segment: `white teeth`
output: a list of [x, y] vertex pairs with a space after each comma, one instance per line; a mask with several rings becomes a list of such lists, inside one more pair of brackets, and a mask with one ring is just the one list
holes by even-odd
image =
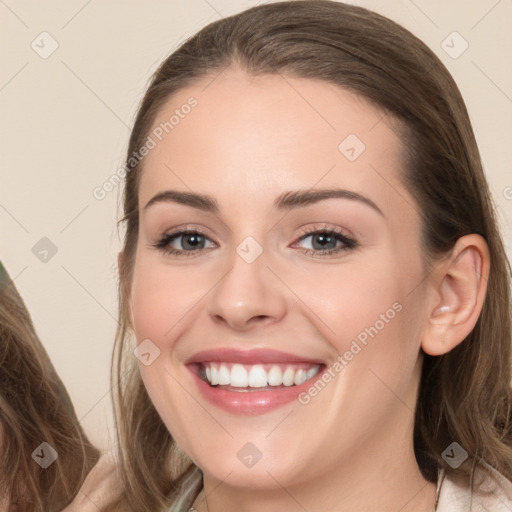
[[[248, 387], [248, 377], [247, 370], [240, 364], [234, 364], [231, 369], [230, 380], [231, 380], [230, 384], [235, 387]], [[213, 386], [213, 381], [212, 384]]]
[[289, 386], [293, 385], [295, 372], [293, 368], [287, 367], [283, 375], [283, 383], [285, 386]]
[[320, 365], [314, 365], [307, 369], [296, 365], [288, 365], [283, 372], [283, 365], [265, 365], [261, 364], [249, 365], [222, 363], [204, 363], [203, 368], [206, 379], [212, 386], [219, 385], [231, 385], [232, 387], [247, 388], [261, 388], [269, 386], [284, 386], [288, 387], [301, 384], [314, 377], [320, 372]]
[[272, 386], [280, 386], [282, 383], [282, 379], [283, 377], [281, 369], [277, 366], [273, 366], [268, 373], [267, 380], [268, 378], [268, 384]]
[[228, 368], [224, 365], [220, 365], [218, 373], [219, 377], [219, 385], [229, 385], [231, 381], [230, 376], [230, 372]]
[[262, 365], [256, 365], [251, 368], [249, 374], [248, 383], [250, 387], [263, 387], [267, 386], [267, 375]]
[[294, 380], [294, 384], [297, 385], [299, 385], [306, 381], [306, 371], [302, 369], [299, 369], [295, 374]]
[[212, 366], [210, 370], [211, 370], [211, 381], [210, 381], [212, 385], [216, 385], [219, 383], [218, 378], [218, 371], [216, 367]]
[[306, 380], [308, 380], [315, 376], [318, 373], [319, 369], [318, 367], [314, 367], [306, 371]]

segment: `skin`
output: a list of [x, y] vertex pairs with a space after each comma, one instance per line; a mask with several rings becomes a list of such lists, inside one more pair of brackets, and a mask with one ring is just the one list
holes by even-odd
[[[423, 264], [418, 206], [399, 180], [402, 148], [400, 138], [380, 111], [357, 96], [325, 82], [272, 75], [253, 77], [233, 66], [213, 80], [210, 76], [174, 95], [160, 112], [154, 126], [164, 122], [193, 95], [199, 103], [146, 157], [139, 191], [140, 225], [133, 279], [129, 286], [130, 320], [138, 341], [148, 338], [160, 349], [160, 356], [149, 366], [140, 365], [141, 376], [157, 411], [180, 446], [203, 471], [207, 505], [202, 493], [193, 505], [197, 511], [318, 510], [329, 511], [432, 512], [436, 487], [422, 477], [413, 453], [413, 415], [421, 369], [422, 352], [445, 353], [462, 341], [477, 320], [484, 296], [488, 261], [485, 242], [475, 234], [460, 239], [453, 252], [428, 273]], [[403, 308], [307, 406], [294, 402], [257, 416], [232, 415], [203, 400], [183, 362], [199, 351], [211, 348], [272, 348], [333, 364], [363, 329], [373, 325], [397, 301]], [[355, 191], [374, 201], [383, 215], [360, 201], [334, 198], [280, 213], [271, 204], [283, 191], [334, 188]], [[153, 247], [164, 234], [186, 226], [204, 231], [206, 244], [191, 257], [170, 255]], [[337, 229], [357, 241], [358, 247], [327, 256], [311, 251], [314, 237], [302, 238], [304, 228]], [[214, 214], [172, 202], [158, 202], [144, 210], [150, 198], [167, 189], [209, 194], [217, 200], [221, 212]], [[364, 142], [366, 150], [352, 163], [337, 148], [351, 132]], [[248, 235], [257, 240], [264, 252], [252, 263], [245, 262], [235, 250]], [[249, 441], [263, 454], [258, 463], [247, 469], [236, 456], [238, 451]], [[186, 251], [180, 236], [171, 245]], [[438, 307], [449, 304], [451, 311], [439, 314]]]
[[103, 454], [97, 463], [89, 473], [73, 502], [68, 505], [62, 512], [96, 512], [99, 510], [107, 510], [106, 507], [123, 492], [121, 477], [118, 473], [118, 465], [113, 454], [108, 452]]

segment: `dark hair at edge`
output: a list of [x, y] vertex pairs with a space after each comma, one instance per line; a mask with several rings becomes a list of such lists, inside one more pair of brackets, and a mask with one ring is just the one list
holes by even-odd
[[[449, 256], [456, 240], [474, 232], [484, 237], [490, 250], [491, 266], [485, 303], [475, 328], [459, 346], [443, 356], [424, 355], [414, 430], [414, 449], [419, 466], [426, 479], [436, 482], [438, 467], [467, 481], [472, 475], [476, 462], [481, 459], [512, 479], [512, 432], [510, 267], [498, 229], [494, 208], [469, 116], [458, 87], [441, 61], [423, 42], [395, 22], [365, 8], [327, 0], [301, 0], [260, 5], [212, 23], [184, 42], [156, 70], [138, 110], [127, 150], [123, 224], [125, 231], [119, 290], [120, 321], [113, 360], [113, 384], [117, 390], [115, 404], [120, 454], [130, 510], [163, 510], [185, 493], [184, 483], [196, 475], [191, 502], [201, 487], [201, 472], [177, 446], [148, 397], [131, 353], [123, 349], [129, 332], [126, 298], [133, 269], [138, 232], [138, 189], [144, 162], [130, 163], [130, 157], [143, 146], [161, 109], [175, 93], [208, 77], [213, 79], [229, 67], [238, 66], [254, 76], [270, 74], [323, 80], [361, 96], [383, 112], [383, 120], [400, 133], [403, 146], [402, 182], [415, 198], [422, 221], [423, 256], [426, 270], [441, 257]], [[469, 459], [455, 470], [443, 459], [442, 452], [455, 440], [469, 453]]]

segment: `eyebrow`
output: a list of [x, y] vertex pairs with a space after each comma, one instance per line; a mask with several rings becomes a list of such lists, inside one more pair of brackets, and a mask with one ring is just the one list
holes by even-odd
[[[343, 189], [317, 189], [313, 190], [304, 190], [288, 191], [280, 195], [275, 201], [273, 207], [280, 211], [288, 211], [298, 207], [310, 205], [324, 200], [336, 198], [346, 199], [360, 202], [370, 207], [384, 217], [382, 210], [370, 199], [358, 193]], [[216, 200], [211, 195], [171, 190], [167, 190], [159, 193], [149, 200], [145, 206], [144, 210], [157, 203], [168, 202], [172, 202], [188, 206], [210, 213], [220, 213], [220, 208]]]

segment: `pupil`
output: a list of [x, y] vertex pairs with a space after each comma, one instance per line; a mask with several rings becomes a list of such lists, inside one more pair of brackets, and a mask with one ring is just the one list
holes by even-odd
[[192, 234], [188, 234], [183, 237], [183, 247], [186, 249], [197, 249], [198, 247], [198, 243], [200, 246], [202, 241], [204, 244], [204, 241], [202, 235]]
[[327, 249], [326, 245], [330, 243], [334, 242], [333, 246], [327, 248], [334, 248], [335, 246], [336, 240], [333, 236], [325, 234], [319, 234], [314, 236], [313, 239], [313, 246], [316, 250], [315, 245], [315, 239], [319, 241], [319, 249]]

